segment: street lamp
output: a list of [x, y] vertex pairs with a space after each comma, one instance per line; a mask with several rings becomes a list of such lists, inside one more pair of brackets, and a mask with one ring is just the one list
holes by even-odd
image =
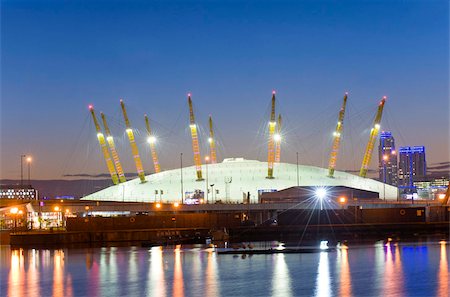
[[208, 192], [209, 188], [208, 187], [208, 163], [210, 159], [209, 156], [205, 156], [205, 160], [206, 172], [206, 203], [208, 203], [208, 195], [209, 197]]
[[13, 217], [14, 218], [13, 221], [14, 222], [13, 225], [13, 230], [16, 231], [17, 219], [17, 215], [19, 211], [20, 210], [16, 207], [14, 207], [10, 209], [10, 213]]
[[20, 154], [21, 164], [21, 186], [23, 186], [23, 158], [24, 158], [27, 156], [23, 154], [21, 156]]
[[383, 173], [384, 171], [383, 176], [383, 198], [385, 202], [386, 200], [385, 192], [386, 178], [386, 162], [389, 158], [388, 155], [384, 154], [382, 160], [383, 158]]
[[61, 208], [58, 206], [54, 206], [53, 210], [57, 213], [57, 226], [60, 227], [60, 212]]
[[27, 161], [28, 169], [28, 185], [31, 185], [30, 178], [31, 167], [32, 157], [30, 156], [28, 156], [26, 160]]
[[344, 208], [344, 206], [347, 200], [348, 199], [344, 196], [341, 196], [339, 199], [339, 203], [341, 204], [342, 208], [343, 210]]
[[215, 199], [214, 201], [214, 184], [209, 185], [211, 186], [212, 199], [212, 203], [214, 203]]
[[320, 210], [323, 210], [323, 199], [326, 197], [327, 193], [327, 192], [325, 188], [317, 188], [315, 192], [316, 197], [319, 199], [320, 203]]

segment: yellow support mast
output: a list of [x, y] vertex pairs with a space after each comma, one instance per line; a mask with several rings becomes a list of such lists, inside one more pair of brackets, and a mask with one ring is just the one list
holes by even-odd
[[197, 179], [197, 181], [201, 181], [203, 180], [202, 176], [202, 172], [201, 165], [202, 165], [198, 139], [197, 128], [194, 115], [192, 103], [191, 95], [189, 92], [188, 96], [188, 100], [190, 116], [190, 127], [192, 139], [192, 144], [194, 155], [194, 161], [196, 169]]
[[145, 177], [145, 175], [142, 164], [139, 154], [137, 145], [135, 141], [134, 134], [132, 129], [128, 118], [123, 100], [121, 98], [120, 102], [125, 122], [126, 126], [126, 131], [130, 144], [132, 150], [133, 158], [135, 162], [137, 172], [141, 182], [142, 183], [146, 182]]
[[282, 119], [281, 114], [279, 114], [278, 119], [276, 130], [277, 130], [276, 134], [274, 135], [275, 147], [275, 163], [280, 163], [281, 151], [281, 142], [282, 138], [281, 135], [281, 131]]
[[100, 114], [102, 119], [103, 124], [106, 134], [106, 140], [110, 149], [112, 157], [113, 158], [117, 173], [119, 177], [119, 180], [122, 184], [122, 182], [126, 182], [126, 180], [118, 155], [113, 137], [111, 134], [109, 127], [107, 123], [105, 115], [101, 112]]
[[111, 176], [112, 180], [115, 185], [119, 183], [119, 180], [112, 161], [108, 150], [106, 145], [105, 138], [102, 132], [99, 124], [96, 117], [94, 109], [92, 105], [89, 105], [89, 109], [91, 113], [97, 133], [97, 138], [99, 143], [109, 172]]
[[340, 144], [340, 142], [343, 130], [343, 125], [346, 106], [347, 101], [348, 93], [346, 92], [343, 99], [343, 103], [338, 116], [338, 120], [335, 131], [333, 134], [334, 139], [333, 142], [332, 150], [330, 156], [328, 170], [328, 176], [333, 178], [336, 165], [337, 158]]
[[212, 116], [210, 114], [209, 119], [209, 124], [210, 136], [208, 139], [208, 140], [210, 147], [210, 153], [211, 163], [213, 164], [217, 163], [216, 151], [215, 144], [215, 140], [213, 128]]
[[364, 157], [360, 171], [360, 176], [362, 177], [366, 177], [372, 154], [375, 142], [377, 138], [378, 133], [380, 129], [380, 124], [383, 110], [386, 99], [385, 95], [380, 102], [378, 108], [373, 127], [371, 130], [369, 140], [366, 149]]
[[161, 172], [160, 166], [159, 162], [158, 157], [155, 146], [156, 138], [152, 133], [147, 115], [145, 115], [145, 120], [148, 138], [147, 141], [149, 143], [150, 149], [155, 171], [155, 173], [157, 173]]
[[272, 92], [271, 109], [271, 113], [269, 125], [269, 131], [268, 152], [268, 176], [265, 178], [271, 179], [275, 178], [273, 177], [274, 157], [274, 137], [276, 125], [275, 112], [275, 91]]

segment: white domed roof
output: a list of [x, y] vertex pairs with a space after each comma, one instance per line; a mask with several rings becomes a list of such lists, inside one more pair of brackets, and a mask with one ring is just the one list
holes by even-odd
[[[185, 197], [197, 190], [206, 193], [207, 183], [211, 192], [208, 196], [210, 203], [219, 200], [226, 202], [242, 202], [245, 194], [250, 192], [252, 202], [256, 202], [258, 198], [258, 191], [282, 190], [290, 187], [297, 186], [297, 164], [279, 163], [274, 164], [274, 179], [266, 179], [268, 166], [267, 162], [263, 162], [241, 158], [226, 158], [222, 163], [202, 165], [203, 181], [196, 181], [196, 172], [194, 166], [169, 170], [146, 176], [147, 183], [141, 183], [138, 178], [98, 191], [83, 198], [87, 200], [92, 200], [140, 202], [152, 202], [157, 201], [170, 202], [181, 201], [182, 186]], [[334, 178], [327, 177], [328, 171], [327, 169], [312, 166], [298, 165], [299, 186], [345, 186], [380, 193], [382, 197], [385, 190], [386, 199], [397, 199], [397, 188], [368, 178], [364, 178], [344, 172], [335, 171]], [[181, 180], [181, 170], [184, 174]]]

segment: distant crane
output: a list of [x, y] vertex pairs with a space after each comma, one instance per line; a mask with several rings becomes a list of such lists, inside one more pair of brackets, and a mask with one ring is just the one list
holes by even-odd
[[202, 165], [198, 139], [197, 128], [194, 115], [192, 103], [191, 95], [189, 92], [188, 96], [188, 100], [190, 116], [190, 127], [192, 139], [192, 144], [194, 155], [194, 161], [196, 169], [197, 179], [197, 181], [201, 181], [203, 180], [202, 176], [202, 172], [201, 165]]
[[115, 185], [119, 183], [119, 180], [109, 153], [108, 149], [106, 145], [105, 138], [102, 132], [99, 124], [96, 117], [94, 109], [92, 105], [89, 105], [89, 109], [91, 113], [97, 133], [97, 138], [99, 143], [109, 172], [111, 176], [112, 180]]
[[212, 164], [213, 164], [217, 163], [216, 152], [215, 144], [215, 140], [213, 128], [212, 116], [210, 114], [209, 119], [209, 129], [210, 135], [208, 139], [208, 140], [210, 147], [210, 159]]
[[122, 184], [122, 182], [126, 182], [126, 179], [119, 159], [118, 154], [115, 147], [115, 143], [112, 135], [111, 134], [109, 127], [107, 123], [105, 115], [101, 112], [100, 114], [102, 119], [103, 124], [106, 134], [106, 138], [112, 157], [113, 158], [117, 173], [119, 177], [119, 180]]
[[279, 114], [278, 119], [276, 130], [278, 131], [274, 134], [275, 148], [275, 163], [280, 163], [281, 151], [281, 139], [282, 141], [281, 133], [282, 119], [281, 114]]
[[366, 177], [372, 154], [375, 142], [377, 138], [378, 133], [380, 129], [380, 124], [383, 110], [386, 99], [385, 95], [380, 102], [378, 106], [378, 108], [376, 116], [373, 124], [373, 128], [371, 130], [365, 153], [359, 175], [362, 177]]
[[147, 132], [148, 139], [147, 140], [149, 144], [151, 152], [151, 154], [154, 166], [155, 173], [159, 173], [161, 171], [159, 162], [158, 157], [155, 146], [156, 139], [154, 135], [152, 133], [147, 115], [145, 115], [145, 120]]
[[274, 137], [276, 125], [275, 112], [275, 91], [272, 92], [271, 107], [271, 112], [269, 126], [269, 131], [268, 152], [268, 176], [265, 178], [272, 179], [274, 179], [273, 174], [274, 160], [275, 158], [274, 153], [275, 155], [274, 148]]
[[335, 131], [333, 134], [334, 139], [333, 142], [332, 150], [330, 156], [328, 170], [328, 176], [333, 178], [336, 165], [336, 162], [338, 154], [340, 143], [341, 138], [343, 130], [343, 125], [346, 106], [348, 93], [346, 92], [343, 99], [343, 103], [338, 116], [338, 120]]
[[125, 106], [123, 101], [121, 98], [120, 102], [125, 122], [126, 126], [126, 131], [130, 144], [137, 172], [141, 182], [142, 183], [146, 182], [145, 177], [145, 175], [142, 164], [139, 154], [137, 144], [136, 145], [134, 134], [132, 129], [127, 115]]

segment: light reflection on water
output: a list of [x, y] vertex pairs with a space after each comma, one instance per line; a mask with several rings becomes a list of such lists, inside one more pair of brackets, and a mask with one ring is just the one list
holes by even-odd
[[308, 254], [290, 254], [256, 255], [248, 257], [234, 257], [230, 255], [218, 255], [212, 249], [175, 247], [171, 248], [154, 247], [150, 249], [137, 247], [119, 248], [40, 250], [12, 250], [7, 246], [0, 247], [1, 279], [0, 296], [172, 296], [179, 297], [199, 295], [210, 296], [400, 296], [408, 295], [427, 296], [449, 296], [449, 244], [445, 242], [423, 245], [402, 245], [391, 243], [338, 249], [334, 252], [324, 252]]
[[272, 257], [273, 259], [273, 267], [272, 290], [272, 296], [278, 296], [282, 297], [287, 296], [292, 296], [291, 287], [291, 283], [290, 285], [291, 280], [288, 268], [286, 263], [284, 254], [277, 254]]
[[325, 297], [332, 296], [332, 293], [330, 285], [329, 263], [328, 258], [328, 252], [320, 252], [320, 256], [319, 260], [317, 276], [316, 283], [315, 296], [320, 297]]
[[349, 297], [352, 296], [352, 288], [350, 270], [348, 259], [348, 249], [345, 245], [343, 248], [337, 251], [338, 252], [337, 259], [338, 271], [340, 271], [339, 276], [339, 283], [340, 281], [339, 290], [339, 296], [345, 297]]
[[438, 282], [439, 283], [437, 295], [441, 297], [447, 297], [450, 295], [449, 292], [449, 266], [447, 258], [447, 256], [448, 244], [446, 248], [446, 242], [442, 241], [441, 243], [440, 241], [440, 261], [439, 265]]

